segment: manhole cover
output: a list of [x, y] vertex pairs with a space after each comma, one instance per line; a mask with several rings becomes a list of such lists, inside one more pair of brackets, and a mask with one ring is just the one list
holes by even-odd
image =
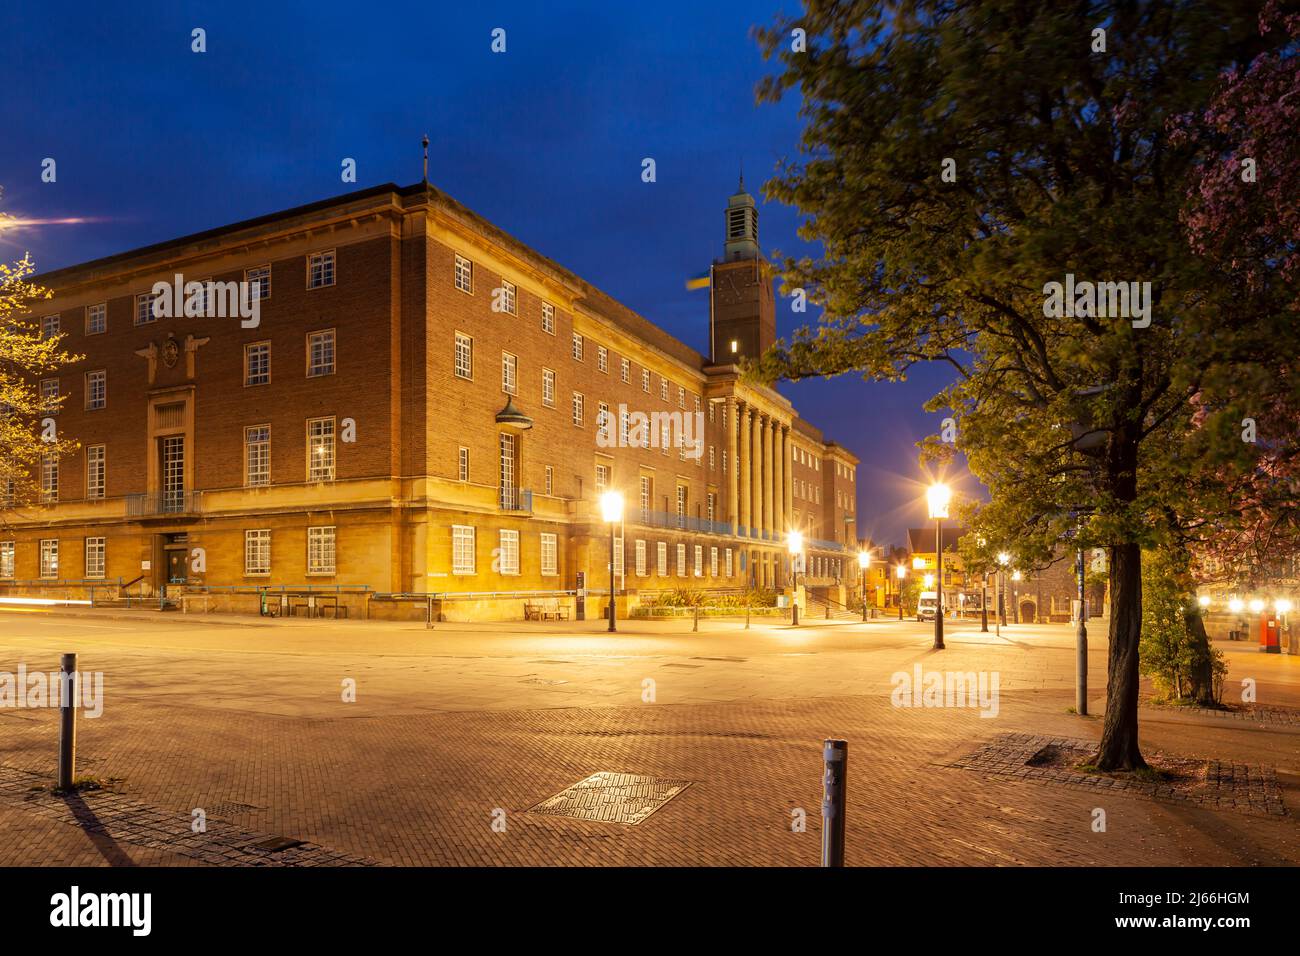
[[279, 852], [303, 845], [303, 841], [279, 836], [248, 845], [252, 848], [262, 850], [268, 852]]
[[533, 807], [529, 812], [593, 821], [637, 825], [687, 788], [691, 782], [608, 772], [598, 772]]

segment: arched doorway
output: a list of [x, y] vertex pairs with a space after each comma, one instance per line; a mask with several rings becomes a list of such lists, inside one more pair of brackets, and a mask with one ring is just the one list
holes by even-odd
[[1036, 623], [1036, 603], [1032, 600], [1022, 600], [1019, 609], [1019, 620], [1023, 623]]

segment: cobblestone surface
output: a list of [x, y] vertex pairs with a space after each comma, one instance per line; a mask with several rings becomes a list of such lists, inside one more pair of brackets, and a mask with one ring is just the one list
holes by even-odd
[[[1030, 734], [1002, 734], [983, 746], [953, 762], [952, 767], [1032, 781], [1073, 786], [1096, 791], [1129, 792], [1160, 800], [1183, 801], [1218, 810], [1232, 810], [1281, 816], [1285, 811], [1274, 768], [1208, 760], [1204, 777], [1195, 789], [1187, 789], [1156, 781], [1114, 777], [1078, 771], [1071, 768], [1095, 752], [1095, 745], [1087, 740], [1049, 737]], [[1049, 748], [1064, 754], [1066, 766], [1037, 766], [1034, 758]]]
[[287, 849], [272, 852], [253, 845], [271, 839], [271, 835], [247, 831], [208, 815], [203, 832], [192, 832], [191, 817], [144, 804], [119, 793], [102, 789], [55, 795], [40, 775], [0, 766], [0, 805], [79, 829], [100, 851], [109, 865], [131, 865], [135, 862], [123, 846], [162, 851], [208, 865], [289, 866], [374, 866], [374, 861], [304, 842]]

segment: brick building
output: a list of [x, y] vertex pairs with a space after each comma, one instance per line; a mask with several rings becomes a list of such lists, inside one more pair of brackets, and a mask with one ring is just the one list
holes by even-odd
[[[83, 360], [42, 381], [60, 434], [80, 443], [76, 454], [42, 465], [38, 501], [9, 500], [0, 517], [0, 583], [12, 591], [71, 593], [99, 582], [142, 594], [339, 585], [386, 593], [555, 591], [606, 586], [610, 556], [597, 498], [605, 489], [621, 489], [627, 505], [614, 560], [624, 590], [787, 584], [786, 531], [800, 528], [808, 544], [809, 583], [829, 585], [842, 574], [856, 506], [856, 458], [809, 426], [776, 391], [741, 381], [736, 361], [770, 345], [776, 329], [771, 277], [758, 251], [757, 212], [743, 185], [728, 205], [726, 255], [711, 268], [710, 356], [703, 356], [565, 269], [529, 248], [426, 183], [379, 186], [38, 276], [54, 294], [33, 316]], [[154, 283], [236, 282], [261, 311], [255, 326], [237, 317], [159, 317]], [[515, 601], [480, 613], [519, 616]]]

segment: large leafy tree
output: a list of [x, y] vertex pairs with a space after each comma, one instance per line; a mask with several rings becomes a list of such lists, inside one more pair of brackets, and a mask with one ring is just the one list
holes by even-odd
[[[59, 436], [52, 426], [51, 412], [57, 410], [57, 404], [41, 400], [38, 379], [79, 358], [62, 349], [60, 335], [43, 336], [40, 321], [32, 312], [34, 305], [51, 294], [29, 280], [35, 268], [29, 255], [14, 263], [0, 262], [0, 516], [5, 509], [24, 506], [37, 498], [39, 469], [42, 456], [64, 456], [77, 445]], [[0, 229], [5, 225], [0, 213]]]
[[[1226, 289], [1216, 288], [1212, 266], [1190, 253], [1179, 215], [1189, 177], [1207, 153], [1193, 139], [1173, 140], [1169, 120], [1205, 107], [1223, 69], [1249, 60], [1269, 46], [1247, 5], [1231, 2], [1090, 2], [1062, 5], [1021, 0], [818, 2], [758, 33], [762, 45], [783, 69], [760, 84], [759, 99], [771, 101], [797, 89], [806, 123], [798, 157], [784, 162], [765, 192], [805, 213], [801, 237], [821, 243], [821, 255], [784, 262], [785, 287], [802, 287], [824, 310], [820, 323], [779, 344], [760, 364], [765, 376], [794, 378], [855, 372], [877, 379], [902, 379], [916, 362], [944, 362], [954, 369], [955, 383], [929, 401], [930, 410], [950, 409], [959, 424], [957, 446], [992, 495], [974, 529], [988, 540], [1014, 542], [1019, 563], [1047, 561], [1063, 540], [1109, 548], [1111, 594], [1107, 708], [1096, 764], [1110, 770], [1143, 767], [1137, 736], [1138, 649], [1141, 626], [1141, 547], [1149, 543], [1188, 464], [1179, 456], [1195, 400], [1216, 362], [1249, 363], [1285, 323], [1235, 307], [1223, 322]], [[1149, 326], [1141, 315], [1045, 308], [1047, 283], [1065, 283], [1069, 273], [1082, 282], [1150, 283]], [[1293, 329], [1271, 347], [1294, 343]], [[1267, 388], [1263, 375], [1248, 388]]]

